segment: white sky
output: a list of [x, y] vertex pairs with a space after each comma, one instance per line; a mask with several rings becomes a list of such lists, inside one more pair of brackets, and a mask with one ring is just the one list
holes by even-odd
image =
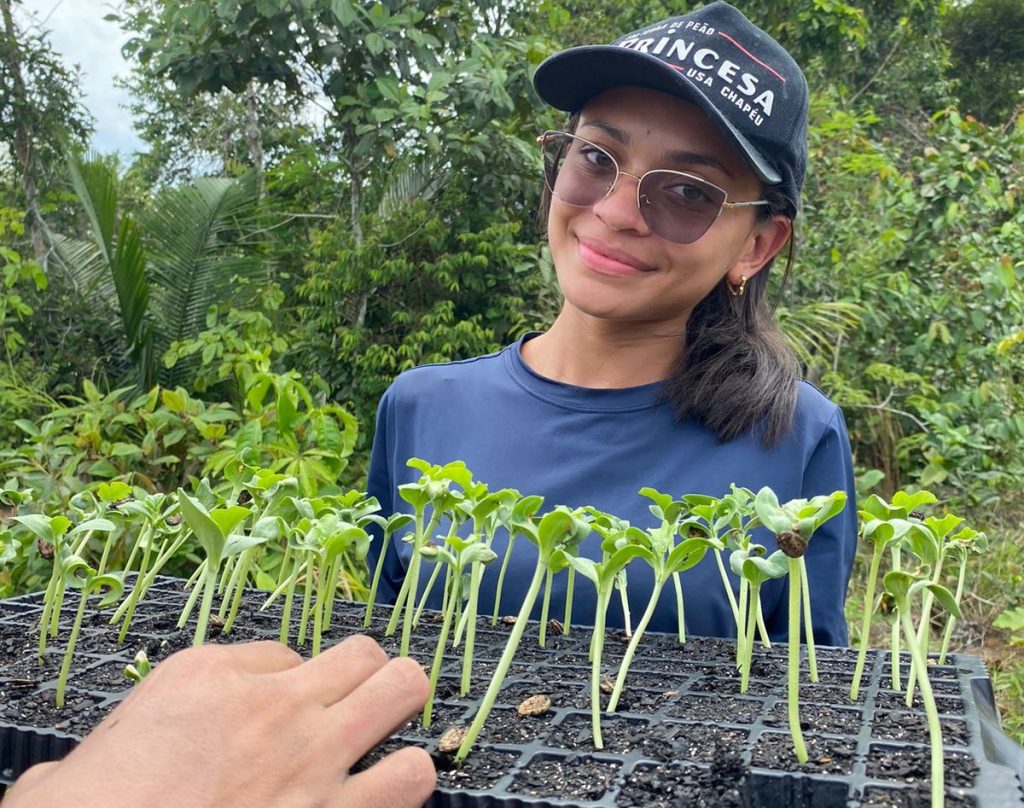
[[122, 106], [128, 102], [128, 93], [113, 86], [112, 80], [115, 75], [125, 76], [129, 69], [119, 49], [127, 37], [114, 22], [105, 21], [103, 17], [114, 9], [115, 4], [101, 0], [24, 0], [14, 6], [20, 26], [26, 28], [41, 24], [43, 28], [49, 30], [49, 40], [54, 50], [62, 54], [67, 66], [77, 65], [81, 68], [83, 103], [94, 118], [95, 128], [92, 145], [97, 150], [104, 153], [118, 151], [127, 158], [143, 147], [132, 129], [130, 115]]

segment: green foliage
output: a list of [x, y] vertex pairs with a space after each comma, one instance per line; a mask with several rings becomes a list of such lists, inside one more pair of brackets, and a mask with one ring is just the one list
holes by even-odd
[[[361, 420], [370, 421], [382, 392], [399, 372], [423, 363], [443, 362], [492, 351], [542, 323], [542, 316], [532, 301], [540, 290], [536, 248], [516, 241], [519, 224], [497, 221], [478, 230], [464, 229], [448, 219], [468, 197], [453, 192], [435, 206], [417, 204], [405, 209], [403, 217], [385, 222], [378, 240], [359, 248], [347, 228], [337, 225], [315, 234], [305, 280], [297, 289], [301, 302], [297, 312], [304, 326], [303, 338], [294, 346], [300, 366], [323, 377], [355, 410]], [[359, 323], [359, 306], [366, 299], [364, 322]]]
[[[864, 307], [864, 338], [851, 341], [821, 363], [833, 367], [821, 381], [846, 410], [861, 463], [884, 470], [890, 490], [912, 481], [939, 489], [943, 498], [964, 497], [968, 503], [989, 502], [1019, 477], [1024, 435], [1018, 379], [1023, 369], [1021, 352], [995, 350], [995, 344], [1024, 322], [1024, 296], [1018, 277], [1024, 266], [1017, 258], [1024, 228], [1020, 175], [1014, 168], [1024, 157], [1024, 128], [1007, 135], [949, 111], [936, 116], [923, 145], [910, 155], [898, 155], [872, 138], [875, 118], [849, 115], [822, 103], [816, 110], [816, 124], [812, 129], [812, 154], [820, 167], [808, 186], [805, 254], [830, 256], [829, 262], [799, 266], [793, 295], [851, 300]], [[844, 220], [850, 198], [856, 198], [867, 216]]]
[[1024, 111], [1024, 81], [1021, 77], [1024, 72], [1024, 6], [1016, 0], [974, 0], [968, 3], [951, 5], [942, 29], [950, 43], [950, 74], [955, 80], [961, 110], [989, 124], [998, 125], [1006, 123], [1014, 112]]
[[120, 202], [120, 184], [111, 167], [99, 159], [83, 160], [71, 157], [68, 164], [71, 180], [89, 222], [89, 239], [60, 238], [57, 242], [60, 257], [75, 281], [119, 313], [127, 349], [136, 367], [137, 385], [148, 388], [158, 377], [171, 387], [183, 382], [188, 362], [158, 371], [158, 360], [171, 344], [196, 337], [212, 304], [238, 298], [237, 286], [265, 278], [265, 266], [257, 249], [238, 250], [238, 241], [254, 228], [252, 221], [259, 193], [252, 175], [234, 179], [201, 178], [191, 185], [166, 189], [153, 200], [151, 208], [141, 214], [129, 214]]

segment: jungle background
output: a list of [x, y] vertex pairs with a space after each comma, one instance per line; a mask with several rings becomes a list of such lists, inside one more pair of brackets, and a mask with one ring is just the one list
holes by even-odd
[[[14, 0], [0, 0], [0, 512], [5, 539], [0, 555], [0, 597], [38, 589], [45, 580], [48, 547], [10, 516], [22, 510], [58, 514], [81, 491], [115, 479], [148, 491], [165, 491], [223, 470], [226, 457], [247, 447], [268, 467], [298, 476], [305, 493], [363, 484], [376, 401], [394, 376], [408, 367], [489, 352], [551, 321], [560, 301], [536, 213], [541, 186], [536, 134], [563, 122], [533, 94], [529, 76], [544, 57], [566, 46], [605, 41], [693, 5], [652, 0], [380, 0], [192, 0], [131, 0], [95, 9], [128, 31], [133, 122], [146, 150], [129, 156], [91, 153], [86, 148], [94, 122], [81, 97], [79, 71], [52, 46], [47, 31]], [[811, 380], [842, 406], [850, 427], [861, 493], [926, 488], [990, 537], [989, 550], [974, 562], [955, 645], [983, 655], [991, 668], [1008, 733], [1024, 739], [1024, 502], [1024, 59], [1024, 5], [1017, 0], [744, 0], [738, 6], [782, 42], [805, 68], [812, 91], [810, 159], [794, 272], [783, 289], [776, 280], [777, 313]], [[851, 596], [848, 616], [855, 633], [861, 605]]]

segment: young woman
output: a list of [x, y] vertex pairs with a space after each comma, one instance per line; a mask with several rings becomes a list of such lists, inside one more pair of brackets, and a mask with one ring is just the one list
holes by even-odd
[[[528, 335], [498, 353], [451, 364], [420, 367], [399, 376], [379, 406], [368, 486], [387, 512], [408, 508], [395, 489], [420, 475], [405, 465], [410, 456], [441, 464], [460, 459], [491, 489], [510, 487], [545, 497], [545, 507], [593, 505], [645, 528], [654, 522], [638, 489], [647, 485], [669, 494], [726, 494], [731, 482], [755, 491], [769, 485], [782, 501], [846, 490], [847, 509], [815, 534], [806, 556], [817, 640], [838, 646], [848, 640], [842, 608], [857, 541], [853, 473], [847, 432], [839, 409], [808, 383], [798, 381], [796, 360], [773, 321], [765, 296], [769, 266], [791, 238], [806, 164], [807, 84], [788, 53], [729, 4], [718, 2], [626, 35], [610, 45], [572, 48], [542, 63], [533, 80], [540, 97], [571, 115], [565, 132], [547, 132], [538, 139], [545, 158], [548, 240], [565, 304], [548, 332]], [[687, 628], [693, 634], [728, 636], [736, 631], [714, 560], [710, 556], [684, 576]], [[518, 542], [502, 598], [504, 604], [520, 603], [535, 562], [530, 544]], [[785, 583], [773, 582], [762, 588], [763, 611], [770, 634], [783, 637], [786, 629]], [[409, 545], [394, 543], [388, 548], [381, 597], [393, 599], [408, 563]], [[639, 614], [649, 596], [653, 573], [636, 563], [628, 569], [631, 608]], [[665, 591], [650, 628], [675, 630], [675, 595]], [[575, 587], [574, 616], [585, 621], [593, 615], [593, 588], [584, 582]], [[486, 614], [498, 574], [490, 570], [481, 591], [481, 612]], [[593, 541], [583, 551], [598, 559], [601, 551]], [[501, 557], [507, 536], [497, 537], [494, 548]], [[553, 605], [564, 600], [564, 589], [553, 593]], [[763, 530], [756, 539], [774, 549]]]

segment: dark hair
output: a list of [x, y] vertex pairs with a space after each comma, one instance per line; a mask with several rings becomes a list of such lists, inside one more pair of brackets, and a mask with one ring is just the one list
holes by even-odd
[[[684, 351], [678, 364], [664, 384], [663, 395], [673, 408], [677, 420], [693, 417], [715, 433], [719, 441], [728, 441], [752, 429], [757, 430], [763, 443], [768, 446], [776, 445], [790, 429], [796, 402], [796, 383], [799, 376], [799, 362], [774, 318], [773, 308], [766, 299], [769, 271], [774, 261], [770, 262], [747, 282], [743, 295], [733, 295], [725, 279], [694, 307], [687, 320]], [[783, 215], [793, 219], [797, 204], [777, 187], [763, 186], [762, 195], [770, 204], [759, 209], [762, 219]], [[545, 184], [539, 212], [542, 230], [546, 227], [551, 198], [550, 191]], [[791, 236], [781, 288], [786, 284], [793, 260], [795, 236]], [[570, 117], [566, 131], [574, 133], [579, 121], [578, 111]]]

